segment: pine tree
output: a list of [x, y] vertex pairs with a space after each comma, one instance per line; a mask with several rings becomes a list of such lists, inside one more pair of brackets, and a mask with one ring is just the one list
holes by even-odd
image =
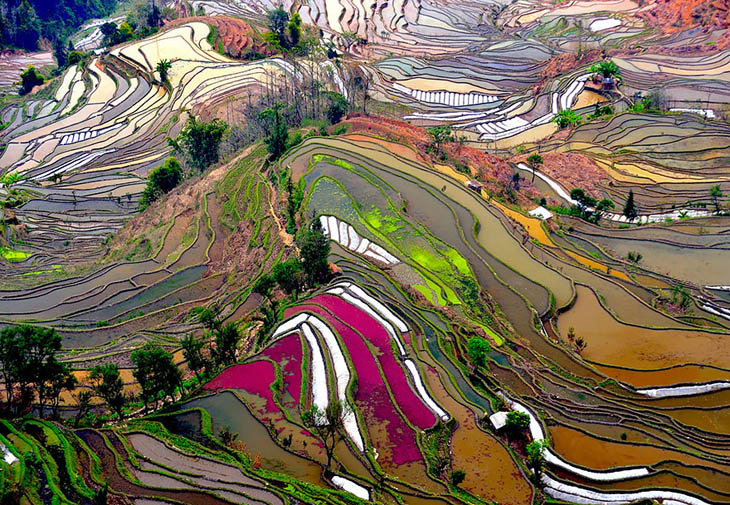
[[624, 206], [623, 215], [626, 216], [629, 221], [632, 221], [638, 217], [638, 211], [635, 206], [633, 190], [630, 190], [628, 197]]
[[307, 278], [307, 282], [310, 287], [314, 287], [327, 282], [331, 275], [328, 259], [330, 251], [329, 241], [323, 230], [322, 225], [319, 219], [315, 219], [310, 228], [305, 234], [301, 250], [301, 257], [304, 271]]

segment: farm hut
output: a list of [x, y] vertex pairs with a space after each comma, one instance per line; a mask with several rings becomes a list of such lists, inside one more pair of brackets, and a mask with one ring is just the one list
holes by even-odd
[[507, 420], [507, 411], [499, 411], [489, 417], [490, 422], [495, 430], [498, 431], [505, 427]]
[[539, 206], [534, 209], [528, 211], [528, 215], [544, 220], [547, 220], [553, 217], [553, 214], [548, 210], [541, 206]]
[[481, 193], [482, 187], [482, 185], [478, 182], [472, 180], [468, 180], [467, 182], [466, 180], [466, 186], [470, 189], [478, 193]]

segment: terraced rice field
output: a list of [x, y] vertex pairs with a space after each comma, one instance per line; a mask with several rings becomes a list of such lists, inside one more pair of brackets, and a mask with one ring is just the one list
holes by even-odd
[[[730, 190], [730, 129], [728, 122], [730, 55], [717, 28], [664, 30], [645, 20], [655, 2], [573, 0], [554, 3], [536, 0], [367, 3], [329, 0], [283, 3], [281, 7], [321, 31], [322, 54], [309, 60], [290, 55], [248, 60], [229, 58], [210, 45], [205, 18], [179, 19], [150, 37], [99, 50], [23, 99], [9, 99], [0, 106], [0, 175], [20, 178], [1, 187], [0, 199], [21, 201], [3, 209], [0, 245], [0, 326], [28, 323], [52, 327], [62, 336], [61, 360], [71, 365], [80, 386], [60, 396], [66, 424], [28, 418], [0, 422], [0, 492], [25, 482], [27, 503], [87, 503], [107, 481], [114, 503], [129, 505], [191, 504], [402, 503], [423, 505], [560, 503], [619, 504], [648, 500], [671, 505], [730, 504], [730, 284], [727, 195]], [[172, 152], [165, 137], [175, 137], [191, 115], [206, 115], [234, 100], [257, 101], [283, 81], [302, 86], [316, 76], [360, 107], [351, 86], [356, 66], [365, 77], [370, 106], [397, 118], [351, 115], [340, 129], [315, 129], [273, 162], [260, 140], [190, 180], [139, 215], [138, 206], [149, 173]], [[135, 413], [123, 422], [71, 429], [78, 392], [90, 389], [89, 368], [106, 361], [119, 364], [126, 394], [139, 395], [131, 354], [149, 341], [162, 345], [194, 387], [161, 411]], [[321, 224], [334, 276], [327, 284], [292, 294], [256, 292], [254, 282], [300, 252], [306, 225]], [[180, 344], [190, 334], [212, 340], [194, 313], [203, 306], [214, 310], [222, 324], [233, 323], [243, 335], [236, 362], [197, 384]], [[179, 12], [243, 18], [255, 25], [247, 36], [258, 37], [274, 4], [265, 1], [199, 0], [173, 3]], [[330, 464], [327, 449], [304, 413], [313, 406], [324, 411], [336, 402], [344, 406]], [[597, 222], [575, 217], [577, 188], [614, 204]], [[507, 411], [525, 413], [530, 423], [518, 437], [494, 427], [489, 416]], [[621, 77], [617, 88], [605, 89], [589, 67], [603, 57], [613, 59]], [[101, 20], [91, 20], [72, 38], [79, 50], [101, 47]], [[287, 232], [288, 176], [303, 195], [292, 235]], [[21, 66], [49, 59], [45, 53], [25, 56], [0, 72], [0, 85], [12, 84]], [[449, 125], [456, 138], [442, 149], [420, 128]], [[526, 454], [528, 441], [544, 442], [543, 471], [536, 474]], [[581, 123], [559, 131], [554, 118], [571, 110], [583, 117]], [[160, 85], [156, 65], [163, 59], [172, 61], [167, 85]], [[478, 337], [490, 344], [480, 364], [469, 342]], [[640, 104], [652, 91], [660, 94], [663, 112]], [[621, 209], [631, 193], [638, 213], [632, 220]], [[535, 170], [527, 156], [540, 153], [544, 159]], [[326, 47], [344, 53], [338, 59], [325, 59]], [[345, 51], [344, 40], [362, 38]]]

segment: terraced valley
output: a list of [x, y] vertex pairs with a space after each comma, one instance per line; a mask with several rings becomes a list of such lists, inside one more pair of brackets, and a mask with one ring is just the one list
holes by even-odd
[[351, 504], [428, 505], [625, 504], [730, 505], [730, 39], [727, 1], [664, 0], [406, 0], [395, 2], [218, 0], [106, 1], [62, 19], [33, 2], [12, 0], [0, 9], [0, 458], [0, 505]]

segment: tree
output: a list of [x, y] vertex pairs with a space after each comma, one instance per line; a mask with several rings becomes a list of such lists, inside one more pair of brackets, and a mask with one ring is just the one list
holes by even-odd
[[276, 281], [269, 275], [263, 275], [257, 279], [252, 288], [253, 292], [258, 294], [265, 298], [269, 299], [271, 295], [272, 290], [276, 284]]
[[53, 51], [56, 62], [59, 69], [62, 69], [66, 67], [68, 63], [68, 47], [63, 38], [59, 37], [54, 39], [53, 46]]
[[78, 393], [75, 397], [76, 401], [76, 413], [74, 417], [74, 428], [78, 428], [79, 425], [82, 419], [88, 414], [91, 409], [91, 405], [92, 395], [91, 391], [83, 390]]
[[489, 343], [486, 339], [477, 336], [470, 338], [467, 344], [467, 352], [472, 362], [476, 368], [486, 365], [489, 351], [490, 353], [491, 347]]
[[630, 221], [635, 220], [638, 216], [638, 211], [635, 204], [634, 199], [634, 195], [633, 190], [630, 190], [626, 201], [623, 210], [623, 215]]
[[268, 26], [270, 30], [278, 35], [280, 41], [282, 40], [286, 29], [289, 22], [289, 14], [279, 6], [278, 8], [268, 12]]
[[229, 365], [235, 363], [237, 347], [241, 337], [237, 327], [234, 323], [229, 323], [216, 332], [215, 341], [215, 356], [216, 362], [220, 365]]
[[572, 126], [576, 126], [582, 122], [582, 117], [574, 111], [570, 109], [566, 109], [560, 111], [553, 120], [558, 126], [561, 129]]
[[326, 114], [328, 121], [332, 124], [338, 123], [347, 112], [349, 108], [349, 103], [345, 97], [339, 93], [335, 92], [328, 92], [326, 96], [329, 100], [329, 104], [326, 110]]
[[187, 362], [188, 367], [196, 376], [199, 382], [201, 382], [201, 373], [206, 367], [206, 359], [202, 352], [205, 342], [204, 340], [196, 338], [191, 334], [182, 339], [181, 343], [184, 357]]
[[118, 418], [122, 420], [124, 415], [122, 410], [126, 404], [127, 400], [123, 390], [124, 385], [120, 374], [118, 365], [111, 363], [107, 363], [94, 366], [91, 370], [89, 377], [92, 387], [97, 395], [104, 400], [110, 410], [117, 414]]
[[528, 164], [532, 170], [532, 183], [535, 179], [535, 172], [538, 167], [544, 162], [543, 157], [539, 154], [534, 153], [530, 155], [527, 159]]
[[40, 416], [43, 417], [46, 406], [50, 407], [52, 417], [57, 419], [61, 393], [64, 391], [70, 391], [74, 389], [78, 382], [76, 378], [73, 374], [70, 366], [59, 362], [53, 357], [46, 362], [43, 366], [38, 369], [38, 377], [37, 382], [39, 409]]
[[112, 22], [106, 22], [101, 25], [99, 29], [103, 35], [103, 40], [105, 45], [112, 45], [116, 43], [117, 33], [118, 28], [116, 24]]
[[587, 347], [587, 343], [582, 336], [578, 336], [577, 338], [576, 336], [574, 343], [575, 351], [579, 354]]
[[340, 34], [345, 50], [345, 52], [349, 52], [351, 48], [355, 43], [359, 41], [359, 37], [357, 33], [353, 31], [344, 31]]
[[169, 60], [165, 59], [161, 59], [156, 66], [156, 71], [159, 73], [161, 82], [164, 83], [168, 80], [168, 73], [171, 68], [172, 64]]
[[326, 468], [330, 469], [334, 449], [338, 441], [343, 440], [343, 417], [346, 415], [348, 407], [339, 400], [335, 400], [330, 402], [324, 411], [315, 405], [301, 415], [302, 421], [309, 431], [320, 440], [325, 450], [327, 458], [327, 463]]
[[219, 330], [221, 324], [218, 318], [218, 314], [213, 310], [209, 308], [205, 307], [197, 309], [197, 313], [198, 321], [209, 331]]
[[536, 486], [540, 483], [544, 462], [544, 453], [548, 443], [544, 440], [530, 442], [526, 447], [527, 459], [527, 466], [531, 469], [533, 482]]
[[27, 50], [32, 51], [37, 49], [39, 40], [41, 36], [41, 25], [40, 20], [33, 6], [26, 0], [22, 0], [18, 8], [16, 16], [17, 23], [16, 30], [16, 44], [20, 47]]
[[297, 259], [292, 258], [283, 262], [277, 263], [272, 270], [272, 277], [283, 291], [288, 294], [299, 291], [304, 283], [304, 276], [301, 262]]
[[530, 424], [530, 416], [526, 413], [515, 411], [508, 412], [506, 417], [505, 428], [509, 436], [518, 436], [528, 429]]
[[191, 116], [177, 138], [173, 140], [168, 137], [168, 141], [175, 150], [184, 150], [190, 158], [192, 166], [202, 172], [213, 164], [218, 162], [219, 156], [219, 147], [224, 134], [228, 128], [228, 124], [217, 118], [207, 122], [198, 120], [195, 116]]
[[22, 177], [17, 173], [9, 173], [0, 177], [0, 183], [6, 191], [10, 191], [11, 187], [18, 182], [22, 180]]
[[131, 354], [131, 359], [135, 366], [133, 374], [143, 390], [141, 394], [145, 407], [146, 412], [151, 401], [157, 402], [161, 394], [174, 398], [175, 389], [181, 386], [181, 373], [178, 367], [174, 364], [171, 354], [163, 349], [157, 343], [149, 342]]
[[720, 213], [720, 208], [718, 199], [723, 197], [722, 193], [721, 188], [719, 184], [711, 186], [709, 193], [713, 200], [713, 203], [715, 207], [716, 213]]
[[632, 262], [637, 264], [643, 259], [643, 255], [640, 252], [636, 251], [629, 251], [627, 255], [627, 259]]
[[427, 128], [427, 132], [430, 136], [432, 140], [430, 146], [435, 151], [437, 155], [441, 154], [442, 147], [444, 143], [453, 141], [451, 126], [439, 126], [435, 127]]
[[604, 198], [596, 204], [595, 209], [592, 216], [592, 221], [597, 224], [602, 217], [604, 213], [610, 209], [614, 209], [614, 203], [610, 200]]
[[324, 233], [320, 219], [314, 219], [311, 226], [305, 233], [302, 245], [300, 251], [303, 269], [306, 276], [307, 283], [311, 288], [328, 282], [331, 277], [331, 271], [329, 265], [328, 258], [330, 251], [330, 247], [329, 240]]
[[152, 170], [149, 175], [147, 184], [140, 200], [140, 207], [144, 209], [159, 198], [163, 194], [167, 193], [176, 187], [183, 179], [183, 171], [181, 165], [175, 157], [168, 157], [162, 165]]
[[21, 80], [21, 95], [29, 93], [36, 86], [43, 84], [45, 81], [45, 77], [38, 72], [34, 65], [29, 65], [27, 69], [20, 74]]
[[267, 150], [270, 155], [269, 157], [272, 162], [278, 160], [288, 147], [288, 129], [285, 121], [281, 113], [281, 109], [283, 108], [283, 104], [277, 102], [271, 107], [264, 110], [259, 114], [259, 118], [263, 123], [264, 130], [266, 134], [264, 141], [267, 146]]
[[289, 47], [297, 46], [300, 42], [302, 33], [301, 28], [302, 21], [299, 13], [294, 13], [291, 18], [287, 26], [287, 30], [289, 37]]
[[14, 408], [16, 415], [25, 412], [31, 405], [37, 393], [40, 413], [41, 417], [49, 400], [52, 406], [57, 406], [61, 390], [73, 388], [73, 382], [70, 370], [67, 366], [57, 361], [56, 354], [61, 348], [61, 338], [53, 328], [44, 328], [24, 324], [4, 328], [0, 333], [0, 362], [5, 387], [8, 412]]
[[453, 486], [457, 487], [464, 481], [466, 474], [463, 470], [454, 470], [451, 475], [451, 482]]
[[620, 70], [617, 64], [611, 60], [606, 60], [590, 67], [590, 72], [596, 74], [601, 74], [604, 78], [615, 77], [620, 78]]

